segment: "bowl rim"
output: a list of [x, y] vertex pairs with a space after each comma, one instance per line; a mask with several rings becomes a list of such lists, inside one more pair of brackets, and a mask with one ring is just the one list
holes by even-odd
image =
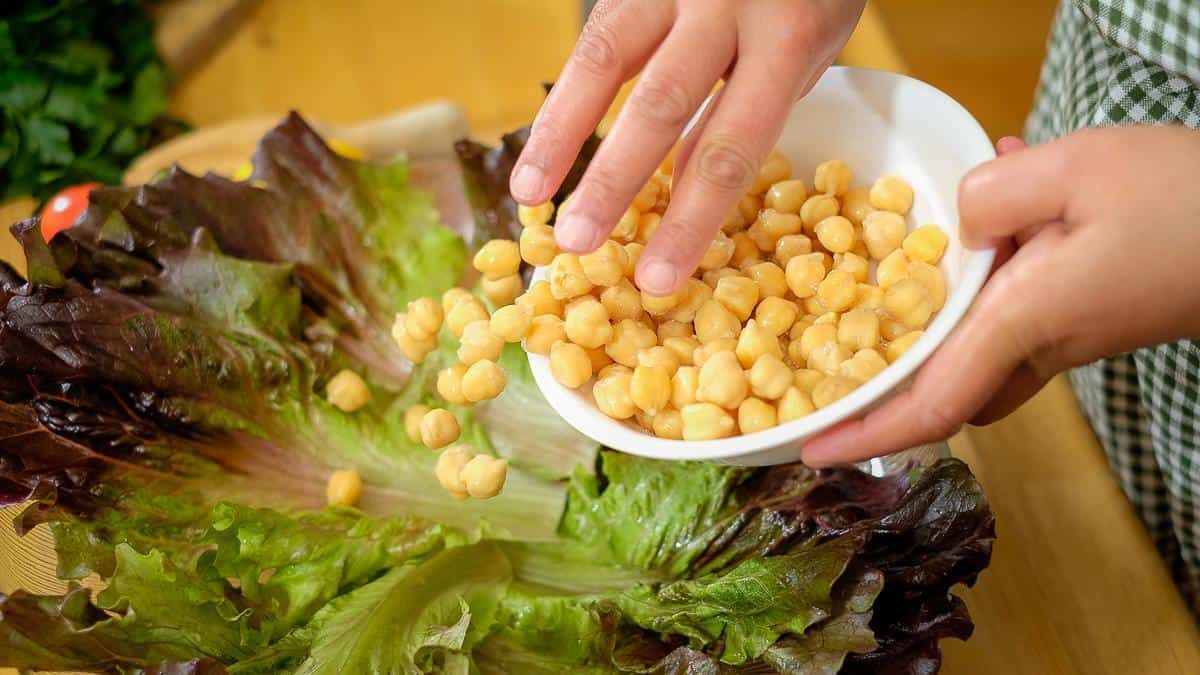
[[[588, 402], [583, 402], [552, 377], [546, 355], [529, 354], [528, 358], [534, 379], [552, 408], [578, 431], [605, 445], [629, 454], [656, 459], [716, 461], [740, 459], [794, 443], [799, 439], [806, 439], [839, 423], [859, 418], [884, 396], [908, 380], [945, 340], [965, 315], [991, 272], [996, 249], [967, 250], [959, 282], [920, 339], [900, 358], [845, 397], [802, 418], [754, 433], [713, 440], [691, 441], [658, 438], [633, 429], [624, 422], [608, 418]], [[894, 81], [891, 86], [910, 87], [938, 101], [941, 110], [958, 115], [967, 125], [968, 133], [956, 142], [965, 147], [964, 152], [978, 164], [995, 158], [994, 147], [978, 120], [957, 101], [932, 85], [906, 75], [869, 68], [833, 66], [821, 79], [871, 78]], [[540, 267], [534, 270], [533, 281], [545, 279], [546, 268]]]

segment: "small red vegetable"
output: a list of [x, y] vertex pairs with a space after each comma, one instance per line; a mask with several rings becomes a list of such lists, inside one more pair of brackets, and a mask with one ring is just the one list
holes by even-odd
[[40, 215], [42, 232], [46, 241], [50, 241], [55, 234], [72, 226], [86, 207], [88, 203], [88, 196], [92, 190], [101, 186], [97, 183], [86, 183], [66, 188], [58, 193], [49, 200], [43, 208]]

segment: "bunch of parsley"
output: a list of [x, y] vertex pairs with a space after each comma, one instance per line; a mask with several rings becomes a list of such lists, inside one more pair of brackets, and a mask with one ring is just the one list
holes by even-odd
[[115, 184], [130, 161], [172, 126], [161, 117], [167, 105], [168, 72], [155, 45], [152, 21], [145, 10], [145, 0], [6, 0], [0, 7], [0, 202], [27, 195], [43, 200], [65, 186], [87, 181]]

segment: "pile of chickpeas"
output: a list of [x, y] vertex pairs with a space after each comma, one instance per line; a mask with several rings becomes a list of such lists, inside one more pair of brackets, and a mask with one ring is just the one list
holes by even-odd
[[929, 224], [910, 231], [906, 219], [915, 198], [910, 184], [895, 176], [880, 177], [869, 187], [853, 187], [853, 171], [843, 161], [829, 160], [816, 167], [811, 193], [783, 155], [773, 151], [707, 251], [695, 275], [674, 295], [659, 298], [639, 291], [632, 282], [637, 261], [670, 202], [670, 161], [645, 185], [604, 244], [593, 253], [578, 256], [555, 249], [550, 204], [518, 210], [523, 229], [518, 253], [529, 264], [548, 266], [547, 276], [492, 317], [492, 333], [507, 341], [522, 340], [527, 352], [546, 355], [555, 380], [573, 390], [589, 386], [597, 409], [613, 419], [627, 421], [661, 438], [704, 441], [759, 431], [800, 418], [843, 397], [887, 367], [913, 345], [946, 299], [946, 283], [937, 265], [949, 243], [942, 229]]
[[[817, 166], [810, 191], [783, 155], [773, 151], [707, 251], [696, 273], [673, 295], [662, 297], [639, 291], [633, 282], [637, 261], [670, 202], [672, 159], [667, 160], [644, 186], [603, 245], [585, 256], [558, 251], [553, 234], [554, 205], [519, 206], [520, 240], [490, 240], [474, 256], [473, 265], [482, 275], [482, 292], [495, 311], [462, 287], [448, 290], [441, 299], [417, 298], [396, 319], [392, 335], [405, 356], [419, 364], [434, 350], [443, 324], [459, 341], [458, 362], [437, 373], [436, 393], [449, 404], [468, 405], [496, 398], [508, 383], [497, 361], [505, 343], [521, 343], [526, 352], [547, 356], [554, 379], [572, 389], [588, 388], [599, 411], [656, 436], [681, 440], [710, 440], [759, 431], [800, 418], [843, 397], [894, 362], [917, 341], [946, 298], [946, 282], [937, 266], [948, 244], [947, 236], [933, 224], [909, 230], [906, 218], [915, 200], [911, 186], [896, 176], [883, 176], [868, 187], [853, 187], [853, 170], [838, 159]], [[460, 424], [449, 410], [416, 404], [405, 413], [408, 436], [441, 453], [435, 471], [440, 484], [456, 498], [490, 498], [501, 492], [508, 463], [457, 444]], [[356, 385], [330, 381], [330, 399], [344, 409], [367, 403]], [[519, 274], [521, 262], [547, 267], [546, 278], [524, 289]]]

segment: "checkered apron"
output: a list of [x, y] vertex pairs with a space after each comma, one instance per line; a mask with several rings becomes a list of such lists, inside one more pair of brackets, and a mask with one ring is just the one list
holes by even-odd
[[[1085, 127], [1149, 124], [1180, 124], [1200, 129], [1200, 0], [1062, 0], [1055, 21], [1033, 111], [1025, 132], [1029, 143], [1042, 143]], [[1195, 339], [1143, 349], [1076, 369], [1070, 375], [1079, 399], [1107, 453], [1110, 462], [1195, 614], [1200, 615], [1200, 346]]]

